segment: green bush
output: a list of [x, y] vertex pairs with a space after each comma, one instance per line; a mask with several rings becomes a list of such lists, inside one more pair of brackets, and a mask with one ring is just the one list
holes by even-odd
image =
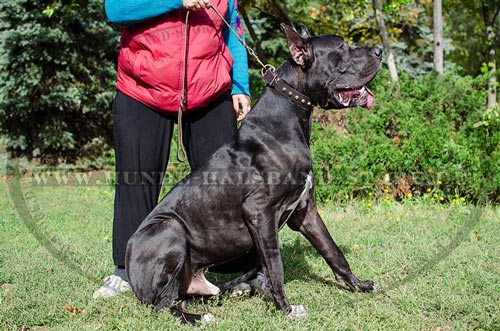
[[81, 1], [66, 1], [16, 0], [0, 2], [0, 98], [0, 134], [11, 153], [15, 156], [39, 157], [45, 163], [72, 162], [79, 156], [96, 154], [96, 141], [106, 148], [110, 142], [111, 124], [111, 103], [113, 99], [115, 79], [115, 63], [119, 34], [107, 24], [102, 1], [95, 0]]
[[454, 196], [462, 196], [475, 201], [482, 199], [498, 202], [500, 191], [500, 125], [499, 109], [486, 111], [487, 76], [473, 78], [469, 76], [461, 77], [454, 73], [450, 73], [440, 78], [434, 73], [417, 80], [403, 75], [399, 87], [393, 86], [386, 71], [382, 70], [370, 87], [378, 99], [372, 111], [359, 108], [342, 113], [343, 121], [349, 123], [340, 130], [335, 122], [326, 127], [316, 124], [312, 136], [312, 152], [317, 184], [318, 197], [322, 200], [341, 199], [346, 197], [391, 194], [393, 198], [400, 199], [410, 196], [423, 196], [439, 187], [442, 200], [451, 201]]
[[[432, 73], [417, 79], [402, 75], [399, 87], [393, 86], [387, 72], [383, 69], [371, 86], [377, 98], [376, 106], [370, 111], [359, 108], [332, 112], [334, 120], [329, 124], [315, 121], [311, 145], [319, 199], [324, 201], [349, 197], [381, 196], [402, 199], [409, 196], [422, 196], [439, 193], [437, 198], [449, 201], [458, 196], [477, 201], [485, 199], [498, 203], [500, 199], [500, 113], [498, 109], [486, 110], [487, 76], [479, 76], [475, 78], [452, 72], [441, 78]], [[97, 158], [104, 155], [105, 162], [111, 162], [111, 103], [115, 92], [116, 60], [119, 32], [106, 22], [102, 0], [77, 1], [72, 0], [40, 1], [15, 0], [0, 3], [0, 129], [0, 145], [5, 145], [13, 156], [35, 157], [46, 163], [75, 162], [80, 158], [86, 159], [81, 164], [92, 165], [99, 164]], [[280, 58], [285, 46], [284, 39], [271, 39], [261, 47], [275, 55], [269, 58]], [[264, 83], [257, 70], [251, 70], [252, 93], [256, 99]], [[188, 171], [185, 165], [172, 165], [169, 169], [172, 173], [171, 183]]]

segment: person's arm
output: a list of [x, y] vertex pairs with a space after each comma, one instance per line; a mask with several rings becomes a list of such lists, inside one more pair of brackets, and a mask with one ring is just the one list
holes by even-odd
[[[235, 113], [239, 114], [238, 121], [242, 120], [250, 110], [250, 94], [248, 70], [248, 62], [247, 51], [235, 35], [227, 27], [224, 32], [224, 38], [227, 44], [229, 50], [233, 58], [232, 77], [232, 90], [233, 108]], [[242, 26], [237, 11], [237, 0], [228, 0], [228, 11], [226, 19], [230, 22], [231, 26], [244, 38]]]
[[[225, 39], [230, 52], [233, 58], [232, 79], [233, 81], [232, 94], [244, 94], [250, 96], [248, 69], [248, 60], [247, 51], [235, 35], [226, 27], [224, 34]], [[228, 8], [227, 19], [230, 23], [233, 29], [240, 33], [244, 39], [243, 31], [237, 10], [237, 0], [228, 0]]]
[[183, 7], [183, 0], [105, 0], [105, 9], [107, 17], [113, 23], [124, 25], [128, 25], [158, 16]]

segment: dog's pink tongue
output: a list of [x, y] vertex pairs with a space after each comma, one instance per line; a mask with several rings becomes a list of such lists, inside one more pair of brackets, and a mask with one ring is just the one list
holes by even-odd
[[366, 87], [364, 87], [367, 93], [367, 101], [366, 105], [362, 106], [363, 107], [367, 109], [371, 109], [373, 106], [375, 102], [375, 98], [372, 92]]

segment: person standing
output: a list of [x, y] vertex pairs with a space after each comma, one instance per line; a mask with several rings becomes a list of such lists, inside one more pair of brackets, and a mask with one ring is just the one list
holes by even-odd
[[192, 170], [197, 169], [221, 146], [233, 136], [237, 129], [237, 121], [243, 119], [250, 109], [250, 98], [248, 76], [248, 62], [246, 50], [210, 6], [214, 6], [238, 32], [243, 33], [237, 11], [237, 0], [125, 0], [105, 0], [105, 9], [109, 20], [122, 26], [118, 64], [117, 92], [113, 105], [113, 122], [116, 168], [116, 178], [113, 226], [113, 259], [115, 267], [114, 274], [105, 278], [102, 286], [94, 292], [93, 298], [114, 296], [130, 289], [125, 271], [125, 251], [128, 240], [143, 220], [157, 204], [164, 174], [168, 161], [174, 124], [178, 124], [181, 146], [186, 146], [186, 155]]

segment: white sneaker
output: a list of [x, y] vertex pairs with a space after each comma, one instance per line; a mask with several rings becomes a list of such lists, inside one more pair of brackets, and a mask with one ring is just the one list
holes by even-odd
[[95, 291], [93, 295], [93, 299], [100, 298], [105, 298], [112, 297], [124, 292], [131, 290], [129, 283], [125, 281], [121, 278], [115, 275], [111, 275], [104, 278], [104, 285]]

